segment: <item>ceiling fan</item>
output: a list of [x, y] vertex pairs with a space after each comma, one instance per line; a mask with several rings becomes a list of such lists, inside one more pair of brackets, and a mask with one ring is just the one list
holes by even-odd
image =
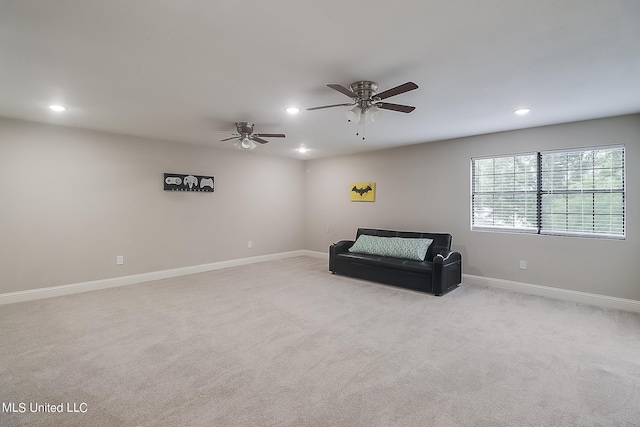
[[410, 113], [416, 108], [411, 106], [382, 102], [385, 99], [410, 91], [417, 89], [418, 85], [412, 82], [408, 82], [377, 94], [378, 84], [371, 81], [358, 81], [353, 83], [347, 88], [338, 84], [328, 84], [327, 86], [351, 98], [353, 102], [307, 108], [308, 111], [343, 106], [354, 106], [347, 114], [350, 121], [360, 121], [367, 112], [377, 112], [381, 109], [391, 110], [406, 113]]
[[256, 143], [265, 144], [270, 142], [262, 138], [268, 137], [269, 138], [285, 138], [285, 134], [254, 133], [254, 124], [249, 122], [236, 122], [236, 133], [228, 132], [215, 132], [218, 133], [232, 134], [234, 136], [220, 140], [221, 142], [235, 139], [234, 146], [240, 149], [251, 150], [257, 147]]

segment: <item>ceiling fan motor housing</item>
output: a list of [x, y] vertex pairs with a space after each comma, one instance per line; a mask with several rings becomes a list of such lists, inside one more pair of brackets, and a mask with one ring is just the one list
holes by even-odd
[[370, 81], [358, 81], [350, 85], [350, 89], [360, 98], [369, 98], [373, 96], [376, 92], [378, 88], [378, 84], [374, 82]]
[[250, 122], [238, 122], [236, 123], [237, 133], [243, 136], [247, 135], [251, 135], [253, 132], [254, 124]]
[[358, 107], [363, 111], [361, 112], [366, 112], [371, 106], [375, 100], [374, 96], [378, 88], [378, 84], [372, 81], [359, 81], [351, 84], [350, 87], [351, 91], [355, 93], [358, 97], [356, 100]]

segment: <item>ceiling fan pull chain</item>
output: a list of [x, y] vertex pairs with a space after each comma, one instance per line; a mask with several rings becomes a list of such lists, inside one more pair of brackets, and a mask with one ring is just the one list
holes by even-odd
[[362, 124], [362, 140], [365, 140], [365, 120], [364, 120], [361, 118], [359, 118], [359, 119], [355, 121], [356, 125], [356, 136], [359, 136], [360, 134], [360, 124]]

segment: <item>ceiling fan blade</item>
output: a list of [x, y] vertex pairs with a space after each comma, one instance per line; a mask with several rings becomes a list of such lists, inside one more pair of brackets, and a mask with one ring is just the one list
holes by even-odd
[[407, 82], [407, 83], [400, 85], [382, 92], [374, 95], [374, 99], [380, 99], [380, 100], [384, 99], [404, 93], [418, 88], [417, 84], [411, 82]]
[[356, 105], [353, 103], [345, 103], [341, 104], [337, 104], [329, 105], [324, 106], [307, 108], [306, 110], [309, 111], [317, 110], [322, 109], [335, 107], [344, 106], [351, 106]]
[[391, 110], [405, 113], [409, 113], [416, 109], [414, 108], [416, 107], [396, 104], [381, 102], [379, 103], [375, 103], [376, 106], [383, 109]]
[[220, 140], [220, 142], [227, 141], [235, 139], [239, 138], [237, 137], [239, 136], [234, 136], [232, 137]]
[[261, 137], [280, 138], [285, 138], [285, 135], [283, 134], [274, 134], [258, 133], [254, 133], [253, 136], [256, 137]]
[[265, 144], [269, 142], [269, 141], [262, 139], [253, 135], [254, 136], [250, 137], [251, 140], [257, 142], [261, 144]]
[[337, 84], [328, 84], [327, 86], [335, 90], [344, 94], [345, 95], [355, 99], [357, 96], [354, 92], [349, 89], [344, 87], [344, 86]]

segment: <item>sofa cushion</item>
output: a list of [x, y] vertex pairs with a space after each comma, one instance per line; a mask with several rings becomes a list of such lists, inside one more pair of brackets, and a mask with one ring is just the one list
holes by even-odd
[[337, 255], [338, 260], [348, 262], [399, 270], [400, 271], [406, 271], [423, 274], [431, 274], [433, 269], [433, 262], [402, 259], [391, 257], [385, 257], [374, 255], [351, 253], [346, 253], [342, 253]]
[[433, 261], [434, 256], [436, 255], [444, 250], [450, 250], [451, 246], [452, 236], [447, 233], [406, 232], [408, 231], [386, 230], [378, 229], [358, 228], [356, 235], [356, 239], [361, 235], [370, 235], [382, 237], [394, 237], [411, 238], [432, 239], [433, 241], [429, 247], [424, 261]]
[[423, 261], [429, 247], [433, 240], [432, 239], [412, 238], [390, 237], [385, 237], [366, 235], [360, 235], [349, 251], [353, 253], [357, 253], [390, 257]]

